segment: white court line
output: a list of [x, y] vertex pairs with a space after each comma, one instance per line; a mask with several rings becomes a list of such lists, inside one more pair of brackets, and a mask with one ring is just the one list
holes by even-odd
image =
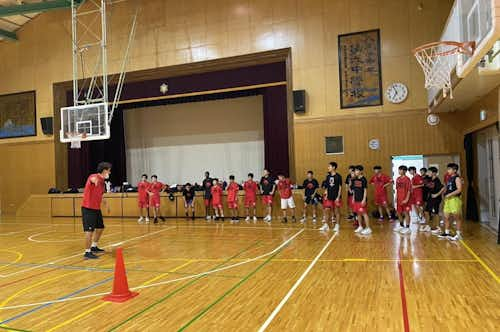
[[[130, 288], [131, 290], [135, 290], [159, 286], [185, 280], [199, 277], [212, 274], [218, 272], [236, 267], [245, 264], [255, 261], [274, 254], [275, 253], [280, 250], [293, 240], [304, 231], [304, 229], [300, 230], [277, 247], [271, 251], [262, 255], [243, 261], [238, 263], [215, 269], [179, 278], [151, 284], [147, 285], [139, 286]], [[78, 297], [74, 297], [58, 300], [53, 300], [41, 302], [16, 305], [10, 306], [0, 307], [0, 310], [16, 309], [20, 308], [36, 306], [57, 303], [80, 300], [90, 298], [102, 296], [109, 294], [109, 291], [104, 293], [96, 293]]]
[[[57, 240], [37, 240], [34, 238], [45, 234], [57, 232], [54, 230], [50, 230], [52, 231], [48, 231], [40, 233], [34, 234], [28, 237], [28, 240], [33, 242], [42, 243], [57, 243], [68, 242], [81, 241], [81, 236], [77, 239]], [[103, 235], [101, 238], [109, 237], [122, 233], [116, 232], [115, 233], [107, 234]], [[74, 234], [78, 234], [76, 233], [71, 233]], [[80, 234], [82, 233], [77, 233]]]
[[[4, 275], [0, 275], [1, 278], [5, 278], [33, 270], [40, 268], [49, 266], [78, 256], [82, 256], [82, 252], [81, 251], [76, 254], [69, 256], [50, 262], [18, 271], [8, 274]], [[173, 226], [169, 227], [167, 227], [155, 232], [149, 233], [139, 236], [122, 241], [112, 244], [107, 245], [101, 248], [107, 248], [115, 246], [118, 246], [131, 241], [149, 236], [160, 233], [173, 228]]]
[[338, 234], [338, 232], [333, 235], [318, 254], [310, 264], [304, 272], [296, 282], [274, 310], [263, 324], [259, 329], [258, 332], [262, 332], [266, 330], [269, 325], [274, 319], [279, 312], [296, 290], [303, 281], [308, 274], [312, 269], [319, 259], [323, 254]]
[[50, 227], [48, 224], [47, 226], [43, 226], [31, 228], [25, 230], [9, 232], [10, 233], [0, 233], [0, 236], [5, 236], [17, 234], [29, 231], [31, 231], [48, 227]]

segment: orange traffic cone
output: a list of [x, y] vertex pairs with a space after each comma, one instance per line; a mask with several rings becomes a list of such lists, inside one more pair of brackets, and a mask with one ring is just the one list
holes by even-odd
[[130, 292], [129, 288], [125, 268], [123, 257], [123, 249], [119, 247], [116, 251], [116, 258], [114, 276], [114, 281], [112, 293], [108, 295], [103, 298], [104, 301], [117, 302], [124, 302], [140, 294], [136, 292]]

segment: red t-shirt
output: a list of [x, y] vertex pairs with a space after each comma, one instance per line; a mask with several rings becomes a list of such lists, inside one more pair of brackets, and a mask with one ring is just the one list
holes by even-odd
[[239, 191], [239, 185], [235, 182], [233, 182], [229, 184], [227, 188], [227, 192], [228, 196], [227, 199], [229, 202], [234, 202], [237, 200], [237, 196]]
[[[82, 206], [89, 209], [100, 210], [102, 199], [103, 194], [105, 190], [105, 186], [104, 179], [100, 174], [93, 174], [88, 177], [86, 182], [83, 195]], [[96, 184], [92, 183], [91, 180], [94, 176], [98, 180]]]
[[396, 192], [397, 200], [398, 204], [402, 204], [402, 203], [406, 198], [408, 194], [411, 190], [412, 186], [410, 178], [408, 176], [404, 175], [405, 176], [400, 176], [397, 178], [396, 185]]
[[292, 184], [290, 180], [291, 179], [286, 179], [278, 181], [278, 185], [277, 185], [280, 196], [283, 199], [287, 199], [291, 197], [292, 195], [292, 190], [291, 188]]
[[258, 190], [258, 186], [256, 182], [255, 181], [247, 180], [244, 184], [244, 189], [246, 197], [251, 199], [255, 199]]
[[150, 185], [150, 183], [146, 181], [142, 181], [138, 183], [138, 200], [141, 201], [147, 201], [148, 196], [147, 191]]
[[210, 188], [212, 196], [212, 202], [215, 204], [220, 204], [222, 197], [223, 190], [222, 189], [220, 186], [221, 185], [215, 185]]
[[386, 189], [384, 186], [389, 183], [392, 183], [393, 181], [391, 178], [386, 175], [382, 173], [381, 173], [374, 175], [370, 180], [370, 184], [374, 184], [375, 188], [375, 195], [377, 196], [381, 196], [386, 194]]
[[[424, 183], [422, 176], [418, 174], [415, 174], [412, 179], [412, 185], [414, 186], [423, 185]], [[422, 199], [423, 195], [423, 187], [418, 187], [420, 188], [413, 188], [413, 193], [414, 197], [416, 197], [420, 199]]]
[[151, 182], [148, 188], [148, 189], [153, 195], [153, 197], [158, 198], [160, 197], [160, 193], [164, 186], [164, 184], [158, 181], [154, 182]]

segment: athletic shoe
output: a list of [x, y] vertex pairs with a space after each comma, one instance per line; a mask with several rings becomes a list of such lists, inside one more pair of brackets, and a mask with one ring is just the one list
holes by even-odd
[[282, 221], [282, 223], [287, 223], [288, 221], [286, 217], [284, 217]]
[[314, 223], [318, 222], [317, 221], [316, 217], [313, 217], [312, 222]]
[[144, 219], [142, 216], [138, 219], [138, 223], [141, 224], [143, 223]]
[[158, 219], [156, 216], [154, 219], [154, 224], [157, 224], [158, 223]]
[[439, 224], [440, 222], [440, 225], [444, 225], [444, 220], [440, 220]]
[[149, 217], [146, 217], [145, 220], [146, 224], [148, 224], [150, 220], [149, 221]]
[[256, 223], [258, 219], [257, 218], [255, 215], [253, 218], [254, 223]]
[[91, 252], [85, 252], [84, 257], [83, 255], [84, 259], [98, 259], [99, 257]]
[[250, 217], [248, 215], [245, 219], [246, 222], [249, 222], [250, 221]]
[[423, 232], [430, 232], [431, 231], [431, 227], [429, 225], [425, 225], [424, 227], [423, 225]]
[[327, 232], [329, 231], [329, 227], [328, 224], [324, 223], [320, 229], [318, 229], [322, 232]]
[[237, 217], [233, 220], [237, 223], [239, 223], [239, 218]]
[[165, 218], [162, 216], [160, 216], [159, 219], [163, 222], [165, 222]]
[[206, 220], [211, 220], [211, 216], [207, 215], [206, 218]]
[[360, 234], [365, 235], [370, 235], [372, 232], [371, 228], [368, 227], [364, 229], [360, 232]]
[[461, 236], [462, 235], [458, 233], [454, 236], [450, 236], [449, 235], [448, 240], [453, 241], [459, 241], [463, 239], [463, 237]]
[[438, 236], [439, 238], [443, 238], [445, 239], [451, 237], [452, 237], [450, 233], [443, 232], [439, 235]]
[[434, 235], [440, 235], [442, 232], [441, 228], [438, 227], [434, 229], [431, 229], [431, 233]]
[[358, 226], [354, 232], [357, 233], [361, 233], [363, 231], [363, 227], [362, 226]]
[[384, 218], [380, 218], [379, 217], [378, 222], [384, 222], [385, 219]]
[[195, 215], [193, 214], [191, 219], [194, 221], [195, 219]]
[[418, 232], [424, 232], [425, 226], [426, 225], [421, 225], [418, 230], [420, 231]]
[[345, 218], [348, 220], [353, 220], [354, 219], [354, 215], [349, 215]]
[[402, 227], [400, 231], [399, 230], [400, 234], [407, 234], [411, 233], [411, 229], [408, 227]]
[[297, 221], [295, 216], [292, 216], [292, 223], [296, 223]]
[[302, 217], [300, 220], [300, 223], [305, 223], [306, 221], [306, 217]]
[[336, 223], [333, 230], [335, 232], [339, 232], [339, 225], [340, 224]]
[[420, 224], [425, 224], [428, 222], [424, 219], [426, 218], [420, 218]]
[[402, 228], [400, 224], [398, 222], [393, 229], [394, 232], [400, 232], [401, 228]]
[[105, 252], [105, 250], [100, 248], [96, 246], [95, 247], [91, 247], [91, 251], [92, 253], [101, 252]]

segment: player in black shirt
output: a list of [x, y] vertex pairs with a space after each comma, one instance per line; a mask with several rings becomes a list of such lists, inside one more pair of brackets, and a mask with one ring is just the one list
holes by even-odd
[[[362, 218], [358, 219], [359, 225], [355, 232], [364, 235], [370, 235], [372, 232], [369, 223], [369, 218], [367, 212], [367, 189], [368, 183], [366, 179], [363, 174], [363, 169], [364, 169], [362, 165], [356, 165], [355, 168], [355, 172], [354, 176], [351, 180], [351, 190], [353, 194], [353, 205], [352, 203], [353, 212]], [[362, 227], [363, 222], [364, 220], [365, 228]]]
[[355, 166], [351, 165], [350, 165], [348, 169], [348, 174], [345, 181], [347, 196], [347, 202], [348, 214], [349, 212], [347, 219], [349, 220], [353, 220], [355, 219], [355, 215], [353, 212], [352, 205], [353, 201], [352, 199], [351, 184], [351, 180], [354, 176], [354, 170]]
[[185, 211], [186, 218], [188, 218], [191, 213], [193, 221], [195, 218], [194, 205], [195, 191], [193, 187], [192, 187], [190, 183], [187, 183], [184, 188], [182, 192], [183, 197], [184, 201]]
[[306, 222], [307, 218], [307, 207], [310, 206], [312, 207], [312, 213], [313, 223], [316, 223], [316, 213], [318, 202], [318, 198], [316, 197], [318, 188], [319, 188], [319, 184], [317, 180], [313, 176], [313, 171], [307, 171], [307, 178], [303, 181], [304, 195], [304, 207], [303, 216], [301, 220], [301, 224], [302, 223]]
[[275, 190], [275, 179], [271, 175], [270, 171], [264, 168], [264, 174], [260, 181], [260, 185], [263, 204], [266, 208], [267, 215], [264, 217], [264, 221], [269, 222], [272, 220], [272, 210], [273, 198]]
[[[438, 235], [441, 233], [441, 229], [439, 227], [439, 219], [436, 224], [434, 218], [439, 215], [440, 207], [442, 200], [442, 192], [444, 191], [444, 187], [440, 180], [438, 176], [438, 170], [434, 167], [430, 167], [428, 171], [430, 175], [430, 180], [425, 182], [425, 187], [427, 194], [427, 199], [425, 209], [426, 218], [425, 219], [427, 224], [425, 224], [420, 227], [420, 231], [427, 232], [431, 231], [434, 234]], [[430, 224], [431, 225], [435, 225], [435, 227], [431, 228]]]
[[[204, 202], [206, 210], [206, 219], [209, 220], [211, 219], [210, 211], [212, 195], [211, 194], [211, 189], [213, 180], [210, 176], [209, 172], [207, 170], [205, 173], [205, 177], [202, 183], [202, 184], [204, 191]], [[214, 218], [215, 220], [215, 215]]]
[[325, 195], [323, 204], [324, 208], [324, 223], [320, 230], [325, 231], [329, 230], [328, 222], [330, 219], [333, 225], [334, 223], [334, 231], [337, 232], [339, 231], [340, 216], [340, 209], [342, 205], [341, 197], [342, 195], [342, 177], [336, 172], [337, 166], [337, 162], [330, 162], [328, 166], [328, 173], [324, 182], [323, 183], [323, 187], [325, 190]]

